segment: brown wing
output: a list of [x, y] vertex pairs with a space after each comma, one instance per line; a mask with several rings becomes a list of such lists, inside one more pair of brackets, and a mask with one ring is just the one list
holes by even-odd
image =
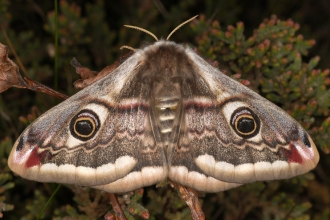
[[[9, 157], [8, 164], [13, 171], [25, 178], [43, 182], [56, 182], [90, 186], [108, 184], [125, 178], [131, 185], [122, 185], [118, 188], [107, 187], [107, 191], [124, 192], [147, 185], [154, 184], [166, 178], [167, 174], [167, 165], [162, 144], [154, 138], [150, 118], [150, 108], [149, 104], [150, 88], [142, 85], [138, 79], [134, 80], [134, 74], [130, 74], [126, 71], [133, 71], [135, 62], [131, 61], [132, 66], [122, 66], [104, 78], [73, 96], [47, 112], [29, 126], [17, 140]], [[124, 81], [117, 82], [119, 78]], [[134, 81], [135, 86], [131, 86]], [[150, 175], [153, 171], [154, 175]]]
[[[177, 147], [174, 151], [170, 165], [169, 178], [192, 187], [199, 187], [205, 191], [211, 191], [205, 185], [209, 184], [205, 177], [211, 177], [221, 181], [241, 184], [261, 180], [268, 180], [289, 178], [306, 172], [315, 167], [319, 159], [319, 155], [313, 142], [307, 133], [294, 119], [277, 106], [220, 72], [191, 51], [187, 53], [191, 60], [193, 80], [183, 82], [182, 93], [185, 94], [183, 104], [183, 116], [179, 141]], [[192, 175], [201, 176], [200, 181]]]

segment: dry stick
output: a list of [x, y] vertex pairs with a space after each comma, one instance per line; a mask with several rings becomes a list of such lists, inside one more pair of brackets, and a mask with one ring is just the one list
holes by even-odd
[[187, 188], [177, 183], [170, 180], [169, 181], [175, 188], [179, 190], [181, 198], [185, 201], [189, 208], [190, 208], [192, 217], [195, 220], [205, 220], [205, 216], [202, 209], [198, 199], [198, 193], [196, 190], [189, 188]]
[[64, 100], [68, 98], [68, 96], [50, 88], [36, 81], [30, 79], [26, 77], [24, 77], [25, 82], [26, 84], [26, 88], [27, 88], [34, 91], [38, 92], [42, 92], [52, 96], [55, 97], [59, 98], [64, 99]]
[[119, 203], [116, 195], [111, 193], [109, 193], [110, 203], [112, 206], [115, 213], [115, 216], [116, 220], [126, 220], [126, 217]]

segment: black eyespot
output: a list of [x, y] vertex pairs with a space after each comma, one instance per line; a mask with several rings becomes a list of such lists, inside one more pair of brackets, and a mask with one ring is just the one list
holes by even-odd
[[100, 122], [98, 117], [96, 113], [91, 110], [87, 109], [81, 111], [74, 117], [73, 117], [70, 123], [70, 131], [73, 136], [78, 139], [82, 141], [86, 141], [92, 139], [95, 135], [99, 129], [100, 125]]
[[241, 137], [247, 139], [253, 137], [259, 133], [260, 127], [260, 120], [256, 114], [254, 114], [252, 110], [246, 107], [240, 107], [233, 112], [230, 122], [232, 127], [236, 133], [237, 134]]

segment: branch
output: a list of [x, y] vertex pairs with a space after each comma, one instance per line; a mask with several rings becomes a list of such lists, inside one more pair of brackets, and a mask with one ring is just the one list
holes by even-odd
[[110, 203], [112, 206], [115, 213], [115, 219], [118, 220], [126, 220], [126, 217], [119, 203], [116, 195], [112, 193], [109, 193]]
[[178, 190], [180, 194], [180, 196], [186, 203], [190, 209], [191, 211], [192, 218], [195, 220], [205, 220], [205, 216], [202, 209], [198, 199], [198, 192], [195, 190], [187, 187], [187, 188], [177, 183], [170, 180], [169, 181], [172, 186]]

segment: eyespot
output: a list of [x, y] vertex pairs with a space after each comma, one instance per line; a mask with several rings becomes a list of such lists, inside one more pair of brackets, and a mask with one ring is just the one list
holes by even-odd
[[257, 115], [253, 113], [253, 111], [246, 107], [241, 107], [237, 109], [232, 113], [232, 114], [230, 122], [232, 127], [236, 133], [237, 134], [241, 137], [246, 139], [249, 138], [253, 137], [259, 133], [260, 127], [260, 120]]
[[95, 135], [99, 129], [100, 125], [100, 121], [96, 113], [91, 110], [87, 109], [81, 111], [74, 117], [73, 117], [70, 123], [70, 131], [73, 136], [78, 139], [82, 141], [86, 141], [92, 139]]

